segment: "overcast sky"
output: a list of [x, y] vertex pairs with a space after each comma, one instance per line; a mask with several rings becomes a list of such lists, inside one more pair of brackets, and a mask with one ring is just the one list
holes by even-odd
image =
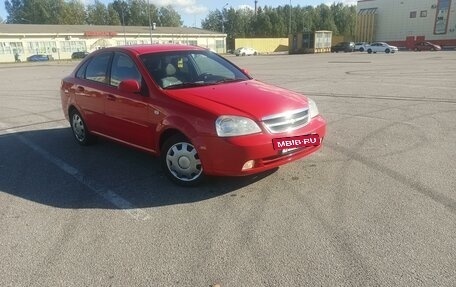
[[[201, 26], [201, 22], [206, 16], [208, 12], [218, 9], [220, 10], [227, 4], [226, 8], [232, 7], [234, 8], [238, 8], [247, 6], [254, 7], [254, 0], [249, 1], [241, 0], [148, 0], [157, 6], [162, 6], [171, 5], [180, 13], [185, 26], [194, 26], [199, 27]], [[346, 4], [355, 5], [357, 1], [355, 0], [333, 0], [335, 1], [327, 0], [309, 0], [305, 1], [291, 0], [291, 5], [296, 5], [305, 6], [309, 5], [316, 6], [323, 3], [328, 4], [336, 3], [340, 2]], [[258, 0], [258, 6], [270, 6], [275, 7], [290, 4], [290, 0]], [[0, 1], [0, 15], [5, 21], [7, 16], [4, 5], [4, 1]], [[84, 0], [83, 3], [90, 4], [94, 2], [93, 0]], [[105, 4], [112, 2], [108, 0], [102, 0]]]

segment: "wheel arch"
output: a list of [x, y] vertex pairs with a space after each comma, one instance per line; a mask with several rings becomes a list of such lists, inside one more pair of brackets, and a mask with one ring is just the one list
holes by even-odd
[[[166, 176], [179, 185], [188, 187], [189, 186], [195, 186], [205, 179], [203, 164], [196, 145], [192, 140], [179, 130], [174, 128], [169, 128], [163, 132], [159, 141], [160, 143], [160, 151], [159, 155], [162, 167], [165, 172]], [[181, 144], [183, 140], [190, 144], [185, 147]], [[191, 150], [187, 149], [191, 146]], [[183, 159], [182, 165], [181, 163], [181, 159]], [[195, 149], [197, 153], [194, 153]]]
[[85, 124], [89, 132], [92, 132], [92, 127], [91, 123], [88, 123], [85, 117], [85, 114], [73, 103], [69, 105], [67, 110], [68, 114], [68, 120], [71, 124], [71, 115], [74, 111], [78, 112], [84, 121]]
[[170, 138], [174, 136], [179, 134], [183, 136], [188, 139], [188, 137], [182, 132], [176, 128], [168, 128], [161, 133], [159, 138], [158, 145], [160, 154], [164, 143]]
[[158, 152], [158, 154], [161, 154], [162, 147], [166, 140], [173, 136], [177, 134], [181, 134], [182, 135], [196, 146], [200, 143], [194, 141], [198, 137], [198, 133], [192, 125], [186, 120], [180, 117], [169, 117], [162, 123], [161, 128], [158, 133], [158, 138], [156, 142], [156, 149]]
[[68, 107], [67, 112], [69, 117], [71, 116], [72, 112], [76, 111], [80, 113], [80, 112], [75, 105], [71, 104]]

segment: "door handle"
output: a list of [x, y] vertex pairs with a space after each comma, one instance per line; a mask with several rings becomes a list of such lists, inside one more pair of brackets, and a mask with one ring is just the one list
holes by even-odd
[[83, 88], [85, 87], [79, 86], [77, 88], [78, 93], [79, 92], [84, 92], [85, 89]]
[[116, 99], [116, 97], [115, 96], [111, 94], [107, 94], [107, 100], [111, 101], [115, 101]]

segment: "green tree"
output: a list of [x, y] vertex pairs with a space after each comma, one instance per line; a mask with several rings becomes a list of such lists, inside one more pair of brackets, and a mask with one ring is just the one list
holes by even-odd
[[79, 2], [75, 0], [66, 1], [62, 0], [8, 0], [4, 2], [8, 14], [7, 23], [38, 24], [81, 24], [85, 22], [84, 15], [85, 17], [85, 7]]
[[[246, 37], [249, 24], [250, 20], [253, 15], [253, 11], [249, 9], [237, 9], [232, 8], [223, 10], [224, 24], [224, 29], [227, 36], [227, 49], [235, 49], [235, 38], [241, 38]], [[216, 15], [214, 21], [215, 26], [221, 25], [221, 15]], [[216, 30], [205, 28], [203, 24], [203, 28], [210, 30]]]
[[121, 21], [121, 25], [125, 25], [127, 26], [131, 17], [130, 15], [130, 11], [128, 3], [124, 1], [120, 0], [116, 0], [112, 2], [114, 3], [109, 4], [108, 6], [112, 7], [113, 10], [115, 10], [118, 16], [120, 21]]
[[127, 22], [129, 26], [148, 26], [149, 24], [149, 16], [148, 14], [149, 10], [145, 1], [139, 0], [131, 0], [128, 2], [130, 13], [130, 17], [128, 18], [128, 22]]
[[251, 29], [250, 34], [254, 37], [271, 37], [273, 28], [272, 29], [273, 24], [271, 22], [270, 18], [267, 13], [260, 8], [259, 7], [257, 14], [252, 18], [251, 25]]
[[335, 3], [330, 6], [332, 17], [333, 15], [334, 22], [337, 28], [338, 35], [342, 35], [348, 37], [354, 35], [355, 28], [356, 24], [356, 10], [355, 6], [346, 6], [340, 3], [335, 4]]
[[[201, 22], [202, 28], [207, 30], [221, 32], [222, 30], [222, 20], [223, 16], [221, 11], [217, 9], [218, 10], [212, 11], [211, 10], [204, 20]], [[229, 22], [230, 20], [226, 21]]]
[[276, 9], [267, 12], [268, 15], [271, 23], [271, 29], [269, 37], [282, 37], [287, 34], [287, 27], [283, 18], [279, 16], [279, 15]]
[[5, 3], [5, 8], [8, 14], [8, 18], [7, 19], [8, 23], [33, 24], [58, 24], [58, 18], [62, 12], [64, 4], [65, 4], [63, 0], [6, 0]]
[[171, 27], [178, 27], [182, 26], [183, 22], [182, 22], [181, 17], [174, 9], [172, 6], [165, 6], [167, 7], [162, 7], [159, 9], [160, 21], [160, 26]]
[[6, 10], [8, 14], [7, 19], [7, 23], [28, 23], [24, 21], [23, 22], [24, 14], [24, 2], [21, 0], [7, 0], [4, 2], [5, 6], [5, 10]]
[[119, 26], [124, 24], [122, 23], [118, 13], [117, 12], [110, 3], [107, 7], [108, 17], [108, 25], [115, 25]]
[[86, 20], [87, 24], [92, 25], [107, 25], [109, 24], [108, 20], [109, 16], [107, 8], [101, 1], [97, 0], [95, 0], [94, 4], [90, 5], [88, 5], [87, 10], [87, 16]]
[[64, 5], [61, 16], [59, 17], [60, 23], [58, 24], [76, 25], [80, 25], [85, 24], [86, 14], [85, 8], [83, 4], [78, 0], [70, 0]]

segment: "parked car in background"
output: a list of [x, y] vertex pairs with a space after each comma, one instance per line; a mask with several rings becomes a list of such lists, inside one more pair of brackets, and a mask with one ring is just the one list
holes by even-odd
[[417, 51], [438, 51], [442, 50], [441, 46], [437, 45], [427, 41], [423, 41], [425, 42], [419, 42], [414, 45], [414, 50]]
[[353, 52], [355, 49], [355, 43], [353, 42], [341, 42], [337, 44], [336, 45], [331, 47], [331, 52]]
[[92, 142], [95, 136], [104, 137], [159, 156], [165, 174], [174, 182], [185, 186], [197, 184], [207, 175], [243, 176], [273, 169], [312, 154], [320, 148], [326, 132], [326, 123], [313, 100], [295, 92], [257, 81], [241, 69], [221, 56], [199, 46], [171, 45], [142, 45], [105, 48], [94, 52], [80, 62], [73, 72], [62, 80], [60, 89], [61, 103], [65, 117], [69, 120], [74, 137], [79, 144], [86, 145]]
[[387, 53], [393, 53], [398, 52], [398, 48], [395, 46], [390, 45], [384, 42], [375, 42], [365, 47], [366, 50], [369, 54], [372, 53], [382, 52]]
[[234, 53], [237, 56], [244, 56], [257, 55], [258, 53], [255, 49], [247, 47], [240, 47], [235, 50]]
[[86, 51], [80, 51], [76, 52], [73, 52], [71, 56], [72, 59], [82, 59], [86, 57], [89, 53]]
[[363, 51], [365, 51], [365, 47], [369, 44], [366, 42], [356, 42], [355, 45], [355, 51], [365, 52]]
[[35, 62], [40, 61], [46, 61], [53, 60], [52, 56], [40, 54], [35, 54], [37, 55], [34, 55], [27, 57], [27, 61]]

